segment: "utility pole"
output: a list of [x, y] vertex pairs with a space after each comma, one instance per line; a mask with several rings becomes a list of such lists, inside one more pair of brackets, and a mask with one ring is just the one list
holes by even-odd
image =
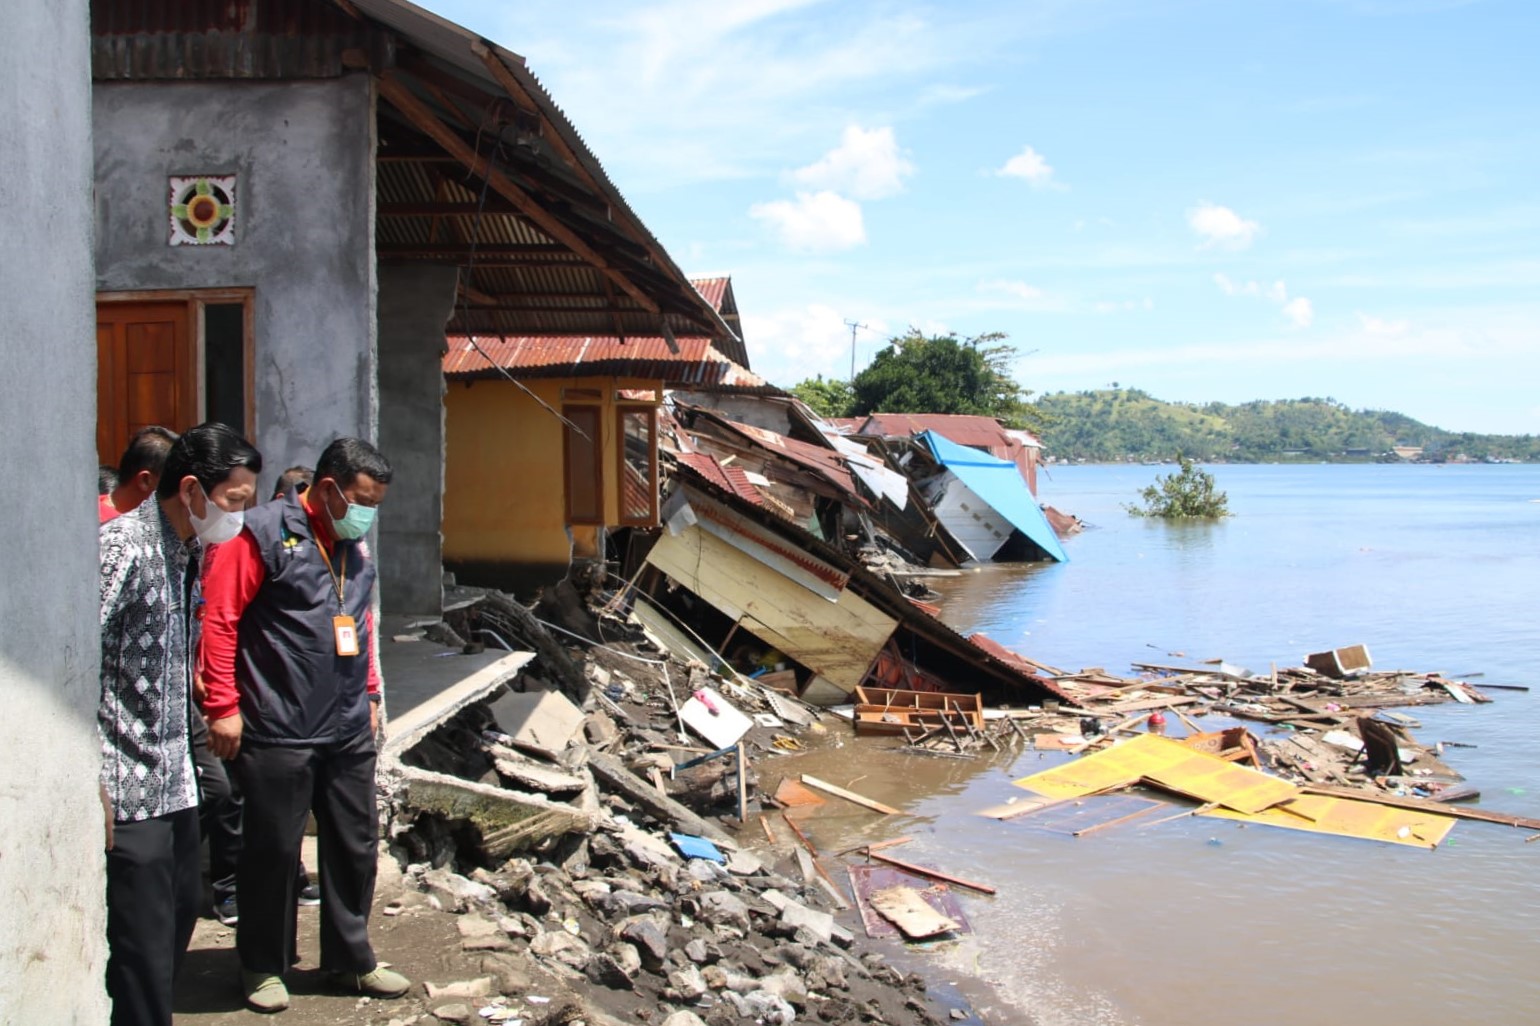
[[853, 382], [855, 374], [857, 332], [861, 329], [869, 329], [869, 325], [845, 319], [844, 324], [851, 329], [851, 356], [850, 379]]

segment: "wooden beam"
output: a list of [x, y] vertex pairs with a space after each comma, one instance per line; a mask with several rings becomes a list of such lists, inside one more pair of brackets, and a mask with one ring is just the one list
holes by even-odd
[[803, 784], [847, 800], [879, 813], [896, 815], [902, 814], [900, 810], [848, 790], [839, 787], [807, 774], [802, 774], [800, 779]]
[[648, 312], [661, 314], [659, 305], [625, 276], [608, 264], [604, 257], [474, 150], [456, 133], [441, 121], [402, 81], [398, 72], [388, 71], [376, 78], [381, 95], [423, 132], [457, 158], [474, 174], [486, 180], [491, 187], [511, 203], [545, 234], [566, 246], [601, 271]]
[[[471, 47], [473, 53], [480, 57], [498, 83], [511, 97], [524, 102], [539, 111], [541, 105], [524, 88], [498, 54], [484, 42], [478, 40]], [[540, 135], [575, 172], [601, 196], [605, 191], [550, 121], [541, 113], [539, 123]], [[666, 267], [668, 262], [649, 240], [649, 233], [641, 223], [622, 208], [618, 213], [624, 218], [636, 239], [645, 249], [650, 260], [660, 269]], [[696, 295], [696, 300], [703, 309], [720, 319], [721, 314], [711, 308], [704, 298]], [[709, 319], [698, 323], [709, 325]], [[610, 211], [612, 219], [617, 211]]]
[[[579, 265], [583, 261], [564, 246], [558, 245], [483, 245], [474, 248], [478, 258], [498, 259], [511, 262], [549, 262], [555, 264]], [[471, 243], [387, 243], [377, 245], [376, 252], [383, 254], [409, 253], [423, 255], [454, 257], [469, 257], [472, 251]], [[570, 258], [565, 260], [554, 259], [563, 256]]]
[[484, 208], [474, 202], [408, 202], [380, 204], [376, 211], [378, 216], [385, 217], [466, 216], [475, 216], [479, 213], [494, 214], [518, 214], [517, 210], [511, 206], [500, 201], [487, 203]]
[[914, 874], [931, 878], [991, 895], [996, 893], [996, 889], [988, 885], [949, 875], [940, 871], [901, 860], [872, 851], [868, 856], [873, 859], [899, 868]]

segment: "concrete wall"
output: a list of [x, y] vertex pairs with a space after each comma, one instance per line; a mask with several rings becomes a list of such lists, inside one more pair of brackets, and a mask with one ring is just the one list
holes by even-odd
[[[94, 86], [97, 288], [106, 292], [251, 286], [255, 291], [255, 441], [267, 461], [264, 492], [283, 467], [313, 464], [326, 444], [343, 433], [375, 440], [377, 407], [374, 229], [374, 95], [367, 75], [320, 81], [276, 82], [101, 83]], [[231, 247], [168, 245], [168, 176], [180, 175], [236, 174], [236, 243]]]
[[381, 601], [385, 613], [438, 614], [442, 607], [442, 527], [444, 471], [444, 381], [442, 369], [446, 325], [455, 305], [458, 269], [439, 265], [382, 264], [379, 269], [379, 368], [380, 402], [379, 447], [393, 464], [394, 480], [379, 522]]
[[0, 149], [0, 247], [0, 367], [0, 434], [14, 443], [0, 448], [0, 472], [13, 481], [47, 482], [27, 500], [0, 505], [0, 510], [0, 648], [0, 691], [6, 706], [0, 725], [0, 1022], [97, 1026], [106, 1022], [103, 816], [98, 796], [100, 753], [94, 718], [99, 696], [98, 565], [94, 502], [95, 358], [91, 255], [90, 75], [87, 0], [52, 0], [48, 3], [0, 3], [0, 120], [7, 137]]
[[[498, 380], [448, 383], [446, 395], [446, 446], [444, 516], [444, 561], [462, 583], [501, 587], [522, 594], [565, 577], [571, 558], [596, 554], [598, 532], [593, 526], [566, 526], [563, 423], [510, 382]], [[529, 379], [523, 383], [550, 406], [560, 411], [566, 387], [593, 390], [604, 396], [601, 440], [606, 518], [609, 525], [619, 524], [619, 444], [613, 397], [617, 389], [661, 389], [660, 381], [640, 379], [584, 378], [576, 379]]]

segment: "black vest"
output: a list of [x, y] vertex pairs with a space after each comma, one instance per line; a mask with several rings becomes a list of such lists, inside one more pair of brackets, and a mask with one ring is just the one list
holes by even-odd
[[[332, 568], [340, 574], [346, 566], [344, 607], [296, 493], [248, 511], [244, 527], [256, 539], [267, 577], [241, 617], [238, 629], [237, 673], [245, 737], [253, 741], [283, 745], [314, 745], [350, 740], [369, 728], [370, 710], [367, 692], [370, 640], [366, 625], [376, 568], [359, 541], [340, 541], [331, 555]], [[347, 657], [336, 655], [334, 616], [351, 615], [357, 630], [359, 655]]]

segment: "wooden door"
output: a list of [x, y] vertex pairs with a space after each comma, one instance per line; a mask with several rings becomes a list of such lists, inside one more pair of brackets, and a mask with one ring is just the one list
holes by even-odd
[[97, 307], [98, 375], [98, 409], [97, 442], [99, 462], [115, 466], [132, 433], [143, 427], [157, 424], [179, 432], [197, 424], [197, 362], [190, 301], [158, 301], [154, 302], [100, 302]]

